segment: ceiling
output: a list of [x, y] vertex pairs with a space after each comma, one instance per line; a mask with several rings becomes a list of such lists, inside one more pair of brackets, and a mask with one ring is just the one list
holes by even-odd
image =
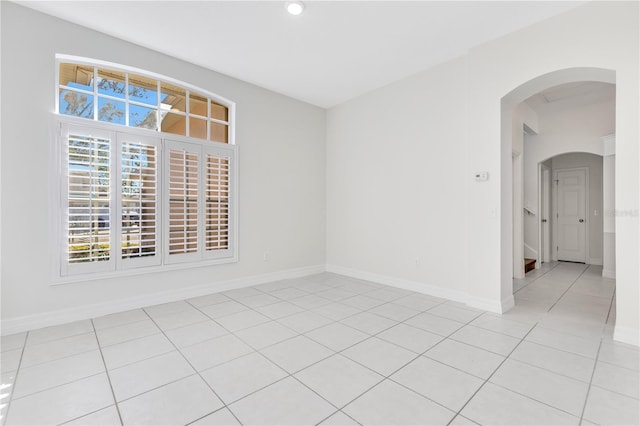
[[536, 94], [524, 101], [532, 108], [537, 111], [549, 107], [560, 107], [569, 108], [590, 103], [615, 99], [616, 85], [602, 82], [584, 81], [579, 82], [574, 82], [552, 87]]
[[328, 108], [362, 94], [463, 54], [470, 48], [578, 6], [584, 1], [354, 1], [307, 1], [305, 12], [298, 17], [286, 13], [285, 1], [18, 1], [17, 3], [257, 85], [324, 108]]

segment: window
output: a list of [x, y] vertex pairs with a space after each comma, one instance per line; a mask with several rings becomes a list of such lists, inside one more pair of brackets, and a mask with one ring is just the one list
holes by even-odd
[[236, 221], [235, 200], [236, 148], [233, 142], [233, 104], [206, 92], [175, 81], [135, 70], [84, 62], [73, 63], [66, 57], [59, 62], [60, 85], [57, 89], [59, 133], [55, 148], [60, 162], [60, 185], [56, 187], [62, 203], [59, 221], [60, 277], [104, 277], [106, 273], [119, 273], [126, 270], [158, 270], [184, 265], [236, 261]]

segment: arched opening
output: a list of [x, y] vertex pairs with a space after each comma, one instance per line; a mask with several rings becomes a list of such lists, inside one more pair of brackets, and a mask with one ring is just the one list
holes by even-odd
[[[528, 81], [514, 89], [501, 99], [501, 167], [501, 243], [501, 292], [503, 300], [510, 300], [513, 304], [513, 278], [522, 278], [524, 274], [524, 222], [523, 215], [526, 210], [526, 202], [522, 195], [523, 180], [522, 179], [524, 143], [523, 124], [525, 124], [521, 107], [524, 101], [539, 93], [554, 87], [577, 82], [597, 82], [615, 84], [616, 78], [615, 71], [597, 68], [569, 68], [548, 73]], [[597, 148], [591, 148], [580, 145], [579, 141], [575, 141], [574, 146], [566, 146], [564, 151], [551, 152], [547, 158], [565, 152], [584, 151], [603, 156], [602, 144]]]

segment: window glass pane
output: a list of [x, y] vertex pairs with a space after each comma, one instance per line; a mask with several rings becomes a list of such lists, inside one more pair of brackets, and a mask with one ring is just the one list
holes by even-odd
[[228, 126], [219, 123], [211, 122], [210, 125], [210, 140], [218, 142], [228, 143]]
[[189, 132], [191, 137], [203, 139], [207, 139], [207, 121], [200, 119], [189, 117]]
[[157, 196], [156, 163], [157, 155], [155, 146], [139, 143], [124, 143], [122, 147], [122, 182], [121, 186], [122, 220], [121, 238], [122, 242], [122, 259], [124, 259], [156, 255], [156, 222]]
[[164, 132], [179, 135], [186, 136], [186, 116], [172, 113], [168, 113], [161, 111], [162, 122], [161, 123], [161, 131]]
[[182, 88], [165, 82], [161, 82], [161, 109], [165, 110], [182, 112], [186, 112], [186, 90]]
[[157, 114], [155, 109], [151, 108], [144, 107], [136, 105], [130, 104], [129, 107], [129, 127], [136, 127], [157, 130]]
[[67, 222], [68, 232], [68, 248], [69, 264], [109, 260], [110, 254], [110, 140], [78, 135], [70, 135], [68, 141], [68, 218]]
[[125, 73], [102, 69], [98, 69], [98, 78], [97, 83], [98, 93], [125, 99], [126, 84], [125, 83]]
[[85, 118], [93, 119], [94, 109], [93, 101], [94, 97], [91, 95], [64, 89], [59, 90], [60, 95], [59, 102], [59, 112], [62, 114]]
[[207, 251], [229, 249], [229, 180], [230, 172], [229, 167], [230, 161], [229, 157], [221, 157], [213, 155], [207, 155], [206, 183], [206, 227], [205, 242]]
[[94, 74], [92, 66], [88, 66], [65, 63], [60, 63], [60, 73], [59, 78], [60, 85], [68, 86], [73, 88], [85, 90], [93, 92], [93, 84]]
[[144, 77], [133, 74], [129, 74], [129, 100], [155, 106], [157, 106], [158, 101], [157, 86], [157, 80]]
[[98, 120], [118, 124], [125, 125], [125, 103], [123, 102], [113, 100], [100, 97], [98, 97]]
[[177, 150], [170, 150], [169, 155], [169, 248], [169, 254], [197, 253], [198, 227], [198, 154]]
[[228, 121], [228, 108], [222, 105], [216, 103], [212, 101], [211, 104], [211, 112], [210, 117], [216, 119], [224, 121]]
[[189, 113], [205, 117], [207, 117], [208, 113], [207, 108], [207, 97], [203, 95], [196, 93], [190, 92], [189, 97]]

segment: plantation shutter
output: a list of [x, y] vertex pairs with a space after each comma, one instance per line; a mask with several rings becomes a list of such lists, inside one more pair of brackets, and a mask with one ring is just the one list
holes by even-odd
[[205, 230], [205, 258], [215, 258], [226, 257], [230, 255], [232, 243], [231, 226], [232, 193], [231, 186], [232, 159], [231, 152], [208, 147], [205, 151], [205, 200], [204, 204]]
[[160, 206], [159, 201], [158, 168], [160, 139], [123, 135], [119, 135], [121, 164], [120, 169], [119, 204], [121, 223], [119, 235], [120, 259], [121, 265], [126, 268], [156, 265], [160, 265], [159, 220], [159, 214]]
[[112, 167], [112, 157], [114, 136], [112, 132], [104, 131], [78, 126], [64, 126], [61, 131], [66, 139], [66, 148], [64, 161], [67, 177], [63, 191], [63, 203], [67, 209], [64, 219], [64, 226], [66, 237], [65, 261], [62, 265], [63, 274], [69, 273], [109, 271], [115, 269], [113, 240], [114, 235], [113, 220], [114, 207], [112, 190], [114, 178]]
[[165, 161], [166, 165], [166, 188], [168, 203], [166, 203], [168, 232], [165, 237], [166, 243], [166, 253], [165, 258], [167, 263], [174, 263], [201, 260], [200, 250], [201, 240], [200, 235], [201, 221], [199, 211], [200, 205], [199, 198], [200, 190], [201, 150], [200, 146], [173, 141], [165, 141], [166, 145]]

